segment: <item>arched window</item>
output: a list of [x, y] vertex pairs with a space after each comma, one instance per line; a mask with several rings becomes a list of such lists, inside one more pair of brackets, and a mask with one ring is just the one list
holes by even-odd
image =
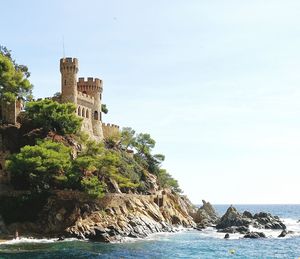
[[87, 94], [87, 92], [85, 91], [83, 91], [83, 94]]
[[81, 107], [79, 105], [78, 110], [78, 116], [81, 116]]
[[4, 169], [3, 168], [1, 164], [0, 165], [0, 170]]
[[85, 110], [86, 109], [82, 108], [82, 117], [85, 117]]
[[89, 118], [89, 112], [87, 108], [86, 113], [86, 118]]
[[98, 120], [98, 111], [95, 111], [94, 114], [94, 120]]

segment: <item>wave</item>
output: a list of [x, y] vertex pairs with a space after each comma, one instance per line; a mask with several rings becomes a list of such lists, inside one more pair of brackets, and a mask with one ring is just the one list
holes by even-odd
[[63, 240], [59, 241], [58, 242], [58, 238], [41, 238], [23, 237], [18, 237], [20, 238], [4, 241], [0, 243], [0, 247], [2, 245], [12, 245], [16, 244], [33, 243], [47, 243], [62, 242], [77, 241], [81, 241], [75, 238], [67, 238]]
[[[297, 220], [289, 218], [281, 218], [282, 222], [287, 226], [286, 230], [292, 232], [287, 235], [283, 238], [288, 238], [300, 236], [300, 224]], [[261, 229], [251, 226], [250, 225], [249, 230], [255, 232], [262, 232], [269, 238], [278, 238], [278, 237], [282, 231], [281, 229], [277, 230], [271, 229]], [[221, 239], [223, 239], [225, 235], [225, 233], [218, 232], [215, 228], [211, 227], [201, 230], [199, 235], [210, 237]], [[244, 234], [234, 233], [235, 234], [230, 234], [230, 239], [238, 239], [243, 238]]]
[[[167, 241], [172, 239], [172, 236], [183, 232], [187, 232], [192, 231], [203, 237], [211, 238], [224, 239], [225, 233], [217, 232], [216, 228], [210, 227], [206, 228], [201, 231], [198, 231], [193, 229], [180, 227], [175, 229], [177, 230], [173, 232], [159, 232], [150, 234], [147, 238], [136, 238], [126, 237], [122, 240], [126, 243], [146, 241]], [[26, 243], [48, 243], [61, 242], [80, 241], [88, 241], [86, 240], [79, 240], [75, 238], [67, 238], [62, 241], [60, 241], [56, 238], [41, 238], [41, 239], [26, 237], [21, 237], [19, 238], [1, 242], [0, 245], [10, 245]], [[300, 237], [300, 222], [294, 219], [290, 218], [281, 218], [282, 222], [287, 226], [286, 230], [293, 232], [288, 234], [285, 238]], [[249, 229], [251, 231], [258, 232], [262, 232], [269, 238], [277, 238], [283, 230], [264, 229], [260, 229], [250, 226]], [[230, 235], [230, 239], [238, 239], [243, 238], [244, 234], [234, 233]]]

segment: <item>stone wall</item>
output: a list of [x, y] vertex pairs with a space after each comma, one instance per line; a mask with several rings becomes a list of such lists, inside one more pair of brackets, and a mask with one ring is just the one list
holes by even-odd
[[2, 101], [4, 102], [1, 102], [1, 118], [3, 123], [11, 124], [15, 125], [17, 122], [17, 117], [23, 108], [22, 102], [20, 101], [15, 101], [10, 103], [6, 102]]
[[108, 124], [102, 123], [103, 136], [105, 140], [106, 139], [113, 137], [118, 137], [120, 133], [120, 131], [119, 126], [113, 124], [109, 124], [108, 122]]

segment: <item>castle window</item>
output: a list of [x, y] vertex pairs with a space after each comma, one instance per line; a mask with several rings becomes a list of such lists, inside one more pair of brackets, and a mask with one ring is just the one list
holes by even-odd
[[98, 112], [96, 110], [94, 113], [94, 120], [98, 120]]
[[83, 91], [83, 94], [87, 94], [87, 92], [85, 91]]
[[66, 80], [64, 80], [64, 85], [66, 85]]
[[100, 121], [102, 121], [102, 113], [100, 111], [99, 115], [100, 113]]
[[89, 118], [89, 112], [90, 111], [86, 110], [86, 118]]
[[81, 116], [81, 109], [79, 105], [78, 110], [78, 116]]
[[1, 164], [0, 165], [0, 170], [4, 169], [3, 168]]
[[83, 107], [82, 112], [82, 117], [85, 117], [85, 109]]

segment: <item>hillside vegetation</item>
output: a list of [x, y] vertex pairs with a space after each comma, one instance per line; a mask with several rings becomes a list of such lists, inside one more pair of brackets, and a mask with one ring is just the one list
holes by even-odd
[[6, 169], [11, 173], [11, 183], [17, 190], [29, 190], [40, 193], [56, 189], [62, 189], [79, 190], [87, 193], [93, 197], [102, 197], [105, 193], [118, 192], [148, 194], [163, 188], [169, 188], [176, 192], [181, 192], [177, 182], [166, 170], [161, 168], [161, 164], [164, 160], [164, 156], [160, 154], [153, 154], [152, 151], [155, 146], [155, 142], [148, 133], [136, 134], [132, 128], [123, 128], [119, 135], [105, 140], [103, 143], [97, 143], [88, 138], [85, 133], [80, 131], [81, 125], [81, 120], [75, 113], [76, 108], [74, 104], [68, 103], [61, 104], [51, 99], [33, 101], [31, 94], [32, 86], [28, 80], [29, 74], [27, 67], [15, 63], [7, 49], [1, 46], [0, 57], [0, 79], [1, 89], [0, 96], [2, 101], [11, 102], [18, 98], [22, 98], [27, 101], [25, 108], [20, 117], [22, 136], [31, 136], [31, 142], [21, 141], [22, 145], [18, 147], [18, 152], [12, 154], [6, 162]]

